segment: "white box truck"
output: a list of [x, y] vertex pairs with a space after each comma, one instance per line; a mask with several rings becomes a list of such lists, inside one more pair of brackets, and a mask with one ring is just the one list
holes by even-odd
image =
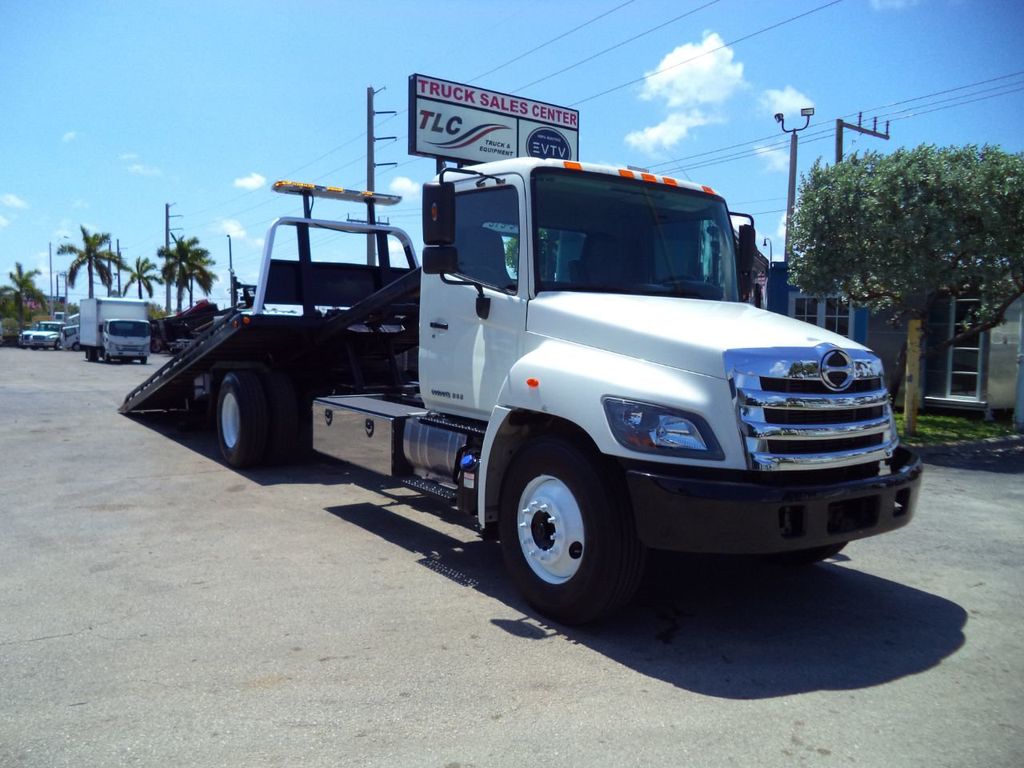
[[79, 315], [79, 346], [85, 353], [85, 360], [92, 362], [102, 359], [109, 361], [116, 360], [138, 360], [145, 365], [150, 351], [150, 327], [147, 304], [144, 300], [117, 298], [97, 298], [82, 299]]
[[[922, 473], [921, 460], [900, 446], [880, 359], [852, 339], [752, 306], [741, 299], [751, 293], [756, 252], [752, 225], [733, 226], [725, 200], [708, 187], [628, 169], [524, 158], [448, 170], [423, 189], [423, 267], [418, 266], [410, 237], [395, 227], [311, 218], [311, 197], [391, 202], [387, 196], [279, 182], [275, 190], [303, 194], [305, 216], [278, 219], [269, 230], [254, 306], [225, 317], [125, 398], [122, 413], [179, 409], [213, 417], [223, 458], [235, 468], [290, 460], [310, 445], [319, 452], [393, 477], [413, 488], [448, 500], [475, 522], [484, 538], [496, 538], [512, 580], [537, 611], [565, 623], [596, 620], [629, 600], [639, 583], [647, 549], [770, 555], [800, 564], [836, 555], [848, 542], [903, 527], [914, 514]], [[310, 232], [375, 234], [378, 258], [373, 265], [312, 259]], [[274, 258], [274, 241], [291, 230], [298, 241], [298, 258]]]

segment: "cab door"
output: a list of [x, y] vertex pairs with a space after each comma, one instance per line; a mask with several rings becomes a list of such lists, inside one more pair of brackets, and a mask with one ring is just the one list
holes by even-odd
[[520, 355], [526, 321], [527, 289], [518, 272], [523, 245], [519, 227], [524, 204], [521, 177], [511, 176], [502, 185], [488, 179], [485, 186], [465, 185], [456, 197], [456, 249], [458, 253], [458, 272], [448, 276], [424, 275], [421, 294], [419, 362], [422, 398], [428, 408], [473, 418], [488, 418], [510, 368]]

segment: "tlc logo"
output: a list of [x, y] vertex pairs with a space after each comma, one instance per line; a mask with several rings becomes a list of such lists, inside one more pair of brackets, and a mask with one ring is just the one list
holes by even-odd
[[454, 116], [445, 121], [442, 113], [421, 109], [420, 112], [419, 130], [428, 130], [434, 133], [445, 133], [452, 136], [458, 135], [463, 121], [461, 117]]

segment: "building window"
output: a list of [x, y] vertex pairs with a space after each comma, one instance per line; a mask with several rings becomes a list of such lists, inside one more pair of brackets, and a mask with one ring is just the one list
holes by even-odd
[[807, 296], [799, 293], [792, 293], [790, 297], [789, 314], [793, 318], [816, 325], [844, 336], [850, 337], [852, 310], [848, 301], [837, 297], [820, 298]]

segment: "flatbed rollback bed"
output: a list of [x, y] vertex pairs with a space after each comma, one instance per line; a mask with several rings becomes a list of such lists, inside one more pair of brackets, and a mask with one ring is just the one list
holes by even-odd
[[[309, 444], [308, 416], [314, 398], [334, 394], [374, 394], [415, 403], [416, 354], [407, 354], [418, 346], [418, 300], [420, 276], [412, 246], [405, 234], [390, 227], [309, 218], [311, 189], [304, 197], [306, 218], [280, 218], [271, 226], [264, 254], [263, 276], [252, 310], [234, 310], [218, 317], [212, 325], [124, 398], [120, 413], [172, 412], [205, 416], [220, 408], [226, 382], [234, 397], [246, 399], [241, 408], [265, 414], [263, 425], [239, 421], [235, 428], [242, 434], [226, 435], [220, 422], [221, 449], [229, 463], [239, 467], [283, 461], [297, 454], [299, 438]], [[311, 229], [375, 236], [380, 263], [374, 265], [312, 261], [309, 239]], [[271, 259], [275, 234], [280, 227], [295, 227], [299, 260]], [[402, 244], [403, 255], [389, 253], [389, 241]], [[233, 452], [231, 443], [241, 443], [241, 450]]]

